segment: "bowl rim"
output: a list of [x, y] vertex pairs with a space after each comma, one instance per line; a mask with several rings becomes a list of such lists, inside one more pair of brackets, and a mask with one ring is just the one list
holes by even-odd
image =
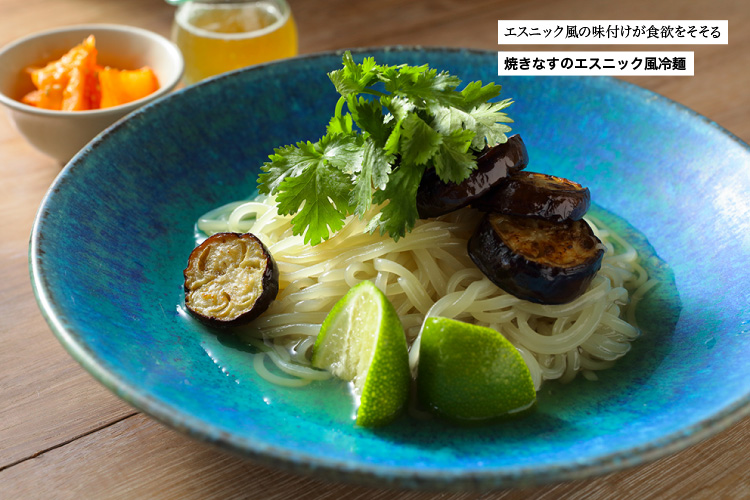
[[[132, 385], [107, 369], [105, 362], [77, 341], [74, 334], [57, 315], [54, 304], [44, 288], [45, 280], [41, 267], [40, 242], [43, 238], [40, 231], [49, 201], [75, 168], [97, 144], [126, 124], [127, 120], [120, 120], [102, 133], [73, 157], [50, 187], [42, 201], [32, 229], [29, 251], [29, 266], [33, 291], [41, 311], [52, 331], [72, 357], [98, 381], [123, 400], [165, 425], [189, 437], [266, 465], [317, 478], [378, 487], [395, 487], [424, 490], [483, 491], [500, 488], [540, 486], [549, 483], [591, 478], [646, 464], [680, 451], [721, 432], [750, 415], [750, 393], [742, 395], [719, 411], [691, 425], [643, 444], [578, 461], [550, 464], [544, 467], [520, 466], [505, 469], [491, 468], [482, 469], [476, 468], [431, 469], [395, 466], [322, 457], [303, 450], [286, 448], [277, 443], [261, 442], [256, 439], [229, 434], [211, 423], [182, 412], [171, 404], [155, 399], [140, 387]], [[438, 46], [394, 45], [331, 50], [301, 55], [289, 59], [264, 63], [211, 77], [140, 108], [129, 116], [137, 116], [180, 96], [238, 73], [263, 71], [267, 67], [299, 59], [309, 60], [340, 56], [347, 50], [356, 55], [387, 51], [418, 52], [459, 52], [482, 55], [495, 54], [492, 50]], [[675, 101], [643, 87], [611, 77], [597, 77], [631, 94], [635, 93], [678, 109], [728, 137], [749, 152], [750, 145], [712, 120]], [[584, 76], [571, 76], [570, 79], [591, 79]]]
[[145, 103], [166, 95], [172, 91], [180, 82], [184, 74], [185, 61], [179, 48], [172, 41], [160, 34], [146, 29], [134, 26], [110, 23], [94, 23], [92, 24], [77, 24], [44, 30], [29, 34], [15, 40], [0, 48], [0, 59], [6, 54], [34, 40], [66, 33], [83, 32], [93, 30], [126, 33], [148, 40], [163, 48], [177, 69], [172, 79], [165, 82], [159, 82], [160, 86], [156, 91], [137, 100], [111, 107], [88, 110], [70, 111], [41, 109], [24, 103], [13, 98], [0, 91], [0, 102], [15, 111], [22, 112], [33, 115], [62, 118], [70, 118], [116, 114], [138, 108]]

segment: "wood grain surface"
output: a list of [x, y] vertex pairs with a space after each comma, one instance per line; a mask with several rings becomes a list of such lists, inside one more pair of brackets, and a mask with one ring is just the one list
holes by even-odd
[[[262, 466], [194, 441], [141, 414], [104, 389], [67, 354], [54, 337], [36, 305], [28, 276], [28, 241], [36, 210], [61, 167], [30, 147], [3, 116], [0, 120], [0, 377], [0, 498], [269, 498], [334, 499], [343, 498], [404, 499], [691, 498], [714, 499], [750, 498], [750, 419], [745, 419], [703, 442], [649, 464], [599, 477], [532, 488], [479, 493], [392, 491], [324, 481]], [[750, 143], [750, 3], [746, 0], [685, 1], [489, 0], [290, 0], [299, 28], [301, 54], [340, 48], [392, 45], [457, 46], [497, 50], [497, 19], [699, 20], [729, 19], [729, 44], [661, 47], [695, 51], [695, 77], [630, 77], [625, 79], [686, 105]], [[135, 25], [169, 36], [174, 8], [159, 0], [124, 0], [108, 2], [97, 0], [0, 0], [0, 46], [36, 31], [65, 25], [96, 22]], [[597, 47], [545, 46], [545, 50], [583, 50]], [[608, 50], [640, 50], [648, 47], [620, 46]], [[519, 50], [540, 47], [515, 46]]]

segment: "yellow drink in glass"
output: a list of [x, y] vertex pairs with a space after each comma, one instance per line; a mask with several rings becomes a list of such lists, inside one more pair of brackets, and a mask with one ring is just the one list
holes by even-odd
[[191, 84], [211, 76], [251, 65], [296, 55], [298, 50], [297, 30], [290, 8], [284, 0], [260, 0], [241, 2], [211, 2], [193, 1], [182, 4], [176, 11], [173, 29], [173, 40], [182, 52], [185, 60], [184, 84]]

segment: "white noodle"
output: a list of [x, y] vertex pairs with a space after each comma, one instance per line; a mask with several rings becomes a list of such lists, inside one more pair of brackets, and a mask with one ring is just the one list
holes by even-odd
[[[655, 283], [639, 263], [636, 249], [598, 220], [587, 218], [606, 248], [601, 270], [583, 295], [566, 305], [541, 305], [521, 300], [499, 289], [475, 267], [466, 253], [466, 244], [481, 215], [468, 208], [434, 219], [417, 221], [413, 231], [395, 243], [389, 236], [367, 233], [364, 226], [369, 218], [349, 217], [342, 229], [328, 240], [314, 247], [304, 244], [302, 236], [293, 236], [289, 216], [278, 215], [274, 198], [259, 198], [253, 201], [231, 204], [212, 211], [199, 219], [197, 229], [209, 235], [223, 231], [255, 233], [268, 247], [280, 269], [280, 293], [268, 311], [254, 322], [244, 339], [263, 350], [254, 357], [254, 365], [260, 375], [275, 383], [297, 386], [328, 377], [327, 373], [309, 367], [311, 349], [324, 318], [338, 299], [361, 280], [371, 280], [386, 293], [399, 315], [411, 346], [410, 361], [413, 370], [418, 362], [419, 332], [426, 316], [443, 316], [497, 329], [515, 345], [529, 367], [537, 390], [546, 379], [572, 380], [580, 371], [586, 379], [596, 379], [595, 371], [608, 368], [630, 349], [630, 344], [639, 334], [634, 318], [634, 305]], [[266, 357], [287, 376], [281, 377], [271, 372], [265, 364]]]

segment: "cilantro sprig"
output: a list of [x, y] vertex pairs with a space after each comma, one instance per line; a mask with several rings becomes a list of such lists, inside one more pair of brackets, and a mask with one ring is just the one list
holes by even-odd
[[316, 245], [341, 228], [346, 217], [353, 214], [365, 218], [373, 204], [383, 205], [382, 210], [368, 222], [368, 227], [397, 240], [413, 228], [417, 218], [416, 195], [424, 170], [433, 167], [442, 181], [460, 183], [476, 169], [476, 154], [486, 146], [506, 142], [511, 120], [503, 111], [513, 100], [491, 101], [499, 96], [502, 87], [493, 83], [471, 82], [459, 91], [460, 78], [426, 66], [380, 65], [370, 56], [357, 64], [349, 51], [342, 58], [343, 67], [327, 74], [340, 96], [324, 136], [318, 142], [300, 142], [275, 149], [263, 167], [258, 180], [260, 193], [276, 195], [279, 214], [295, 216], [291, 220], [294, 234], [304, 234], [305, 243]]

